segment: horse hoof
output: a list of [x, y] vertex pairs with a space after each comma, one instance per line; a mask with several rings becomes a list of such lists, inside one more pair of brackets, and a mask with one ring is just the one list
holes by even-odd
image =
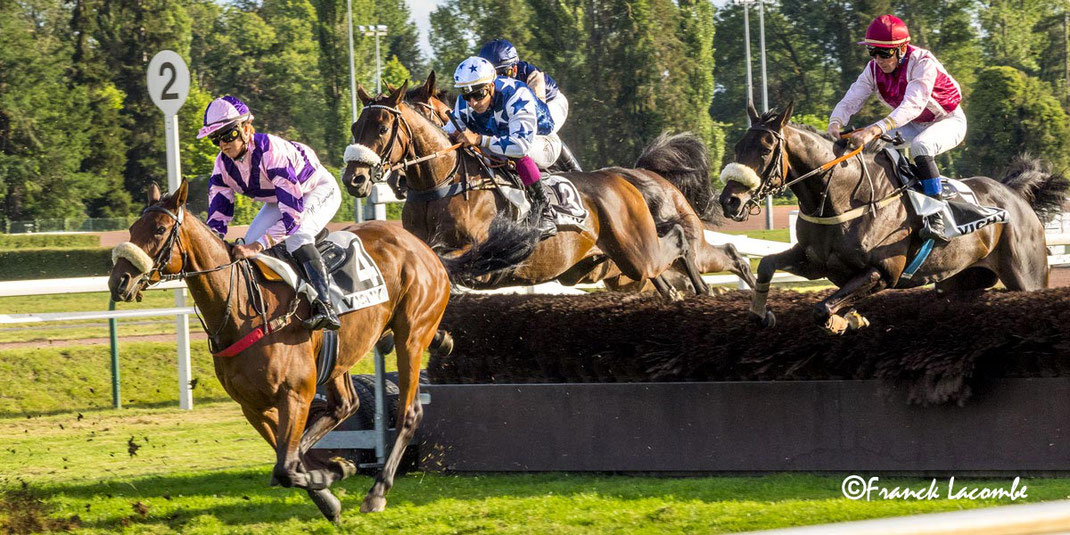
[[674, 302], [678, 302], [685, 300], [681, 292], [675, 288], [670, 288], [668, 295], [669, 301]]
[[385, 509], [386, 501], [385, 497], [381, 496], [375, 496], [367, 495], [360, 508], [360, 513], [366, 513], [381, 512]]
[[870, 321], [855, 310], [851, 310], [844, 317], [847, 322], [849, 329], [856, 330], [870, 326]]
[[824, 323], [823, 328], [829, 335], [842, 335], [847, 329], [849, 325], [847, 320], [843, 317], [833, 313]]
[[341, 504], [339, 499], [333, 495], [329, 489], [321, 489], [317, 490], [307, 489], [308, 494], [325, 518], [333, 523], [338, 524], [340, 520]]
[[338, 480], [345, 479], [357, 473], [357, 466], [352, 462], [340, 456], [331, 457], [330, 461], [332, 465], [332, 470], [339, 474]]
[[762, 319], [761, 324], [763, 328], [771, 328], [775, 327], [776, 323], [776, 318], [771, 310], [767, 310], [764, 318]]

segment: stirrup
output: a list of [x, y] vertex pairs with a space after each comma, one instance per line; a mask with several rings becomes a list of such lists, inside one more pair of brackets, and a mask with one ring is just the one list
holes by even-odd
[[918, 236], [924, 240], [931, 239], [939, 243], [949, 243], [950, 240], [944, 236], [940, 228], [939, 230], [933, 227], [932, 222], [934, 217], [940, 222], [939, 226], [942, 227], [942, 222], [940, 214], [932, 214], [923, 218], [923, 226], [918, 232]]

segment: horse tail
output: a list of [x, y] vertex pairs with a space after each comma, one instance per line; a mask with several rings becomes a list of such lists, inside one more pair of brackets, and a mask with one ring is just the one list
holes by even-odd
[[516, 265], [527, 259], [533, 252], [539, 241], [540, 235], [537, 225], [541, 212], [541, 207], [533, 205], [525, 221], [515, 222], [506, 213], [499, 213], [491, 221], [487, 237], [484, 241], [474, 244], [466, 251], [458, 256], [448, 257], [439, 257], [453, 281], [463, 284], [481, 276], [507, 269]]
[[1027, 201], [1042, 222], [1046, 224], [1061, 212], [1063, 203], [1070, 188], [1070, 181], [1063, 174], [1051, 171], [1051, 166], [1047, 161], [1033, 157], [1027, 153], [1018, 156], [1011, 164], [1009, 168], [999, 181], [1013, 190]]
[[673, 135], [664, 132], [646, 146], [635, 163], [635, 167], [649, 170], [661, 175], [680, 190], [698, 215], [704, 221], [715, 222], [724, 217], [717, 208], [716, 196], [709, 175], [709, 151], [703, 140], [693, 133], [687, 132]]

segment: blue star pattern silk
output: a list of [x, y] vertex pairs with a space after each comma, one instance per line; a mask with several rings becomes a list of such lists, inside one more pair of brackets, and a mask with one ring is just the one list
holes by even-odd
[[[462, 129], [466, 129], [484, 136], [483, 147], [496, 155], [512, 158], [519, 158], [527, 155], [536, 135], [547, 135], [553, 132], [554, 123], [546, 104], [535, 97], [530, 88], [522, 82], [508, 77], [498, 76], [494, 81], [495, 93], [491, 104], [485, 113], [477, 113], [472, 110], [462, 96], [458, 97], [454, 107], [453, 115]], [[447, 124], [445, 128], [448, 134], [455, 131], [453, 124]]]

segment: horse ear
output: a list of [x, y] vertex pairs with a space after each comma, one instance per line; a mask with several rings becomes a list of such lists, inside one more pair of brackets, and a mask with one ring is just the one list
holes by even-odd
[[425, 82], [422, 87], [422, 93], [425, 99], [430, 100], [430, 98], [434, 96], [436, 92], [436, 74], [434, 70], [431, 70]]
[[170, 196], [175, 208], [181, 207], [186, 204], [188, 196], [188, 184], [187, 180], [183, 179], [181, 184], [177, 190]]
[[759, 123], [760, 116], [754, 107], [752, 101], [748, 100], [747, 105], [747, 110], [748, 116], [750, 120], [751, 125]]
[[159, 201], [161, 197], [161, 192], [158, 186], [154, 182], [150, 187], [147, 194], [147, 204], [151, 206]]
[[368, 94], [361, 84], [357, 89], [357, 94], [360, 99], [365, 106], [372, 102], [374, 100], [372, 96]]
[[400, 102], [407, 91], [409, 83], [407, 79], [401, 87], [394, 89], [388, 99], [392, 107], [397, 107]]
[[794, 102], [792, 99], [788, 104], [779, 119], [779, 129], [782, 129], [788, 124], [789, 120], [793, 113], [794, 109]]
[[392, 84], [388, 82], [384, 82], [385, 85], [388, 91], [392, 94], [396, 89], [396, 87], [392, 85]]

